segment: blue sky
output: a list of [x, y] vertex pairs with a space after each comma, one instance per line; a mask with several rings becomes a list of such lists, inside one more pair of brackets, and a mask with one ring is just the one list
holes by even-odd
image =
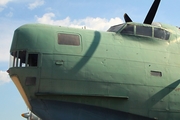
[[[19, 93], [6, 72], [9, 66], [9, 51], [11, 43], [14, 30], [18, 27], [24, 24], [29, 23], [41, 23], [57, 25], [62, 26], [76, 27], [81, 28], [85, 25], [87, 29], [93, 29], [106, 31], [111, 25], [122, 23], [124, 21], [123, 18], [124, 13], [127, 12], [135, 22], [143, 22], [146, 15], [153, 1], [154, 0], [104, 0], [100, 1], [94, 0], [48, 0], [0, 0], [0, 97], [0, 119], [5, 120], [13, 120], [11, 119], [21, 120], [25, 119], [21, 117], [21, 113], [27, 112], [27, 108]], [[161, 22], [177, 26], [180, 26], [180, 15], [179, 10], [180, 0], [173, 0], [173, 2], [168, 0], [161, 0], [160, 6], [154, 21]]]

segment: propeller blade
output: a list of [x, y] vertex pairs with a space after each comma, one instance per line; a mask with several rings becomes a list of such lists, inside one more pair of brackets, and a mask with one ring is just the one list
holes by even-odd
[[126, 14], [125, 12], [124, 17], [125, 22], [132, 22], [131, 18], [127, 15], [127, 12]]
[[150, 9], [144, 21], [144, 24], [151, 24], [156, 14], [158, 8], [161, 0], [155, 0]]

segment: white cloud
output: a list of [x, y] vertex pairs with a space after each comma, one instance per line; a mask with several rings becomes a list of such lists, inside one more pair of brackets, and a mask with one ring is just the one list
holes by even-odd
[[54, 24], [54, 20], [51, 19], [56, 16], [53, 14], [55, 13], [47, 13], [45, 14], [40, 18], [36, 16], [38, 22], [42, 23], [46, 24], [44, 23]]
[[4, 6], [9, 2], [13, 0], [0, 0], [0, 6]]
[[36, 15], [37, 20], [39, 23], [48, 24], [64, 26], [74, 27], [81, 28], [85, 26], [86, 26], [87, 29], [100, 30], [104, 30], [106, 31], [110, 26], [122, 23], [124, 22], [118, 17], [112, 18], [108, 20], [109, 19], [101, 18], [97, 17], [97, 18], [88, 17], [83, 19], [71, 20], [70, 17], [66, 17], [65, 19], [59, 20], [54, 20], [55, 14], [53, 13], [47, 13], [42, 16], [43, 17], [37, 17]]
[[9, 13], [5, 15], [8, 17], [12, 17], [13, 15], [12, 11], [11, 13], [10, 11]]
[[38, 7], [38, 6], [42, 6], [44, 4], [44, 0], [35, 0], [34, 2], [29, 4], [28, 8], [32, 10]]
[[7, 83], [11, 81], [9, 76], [7, 72], [5, 71], [0, 71], [0, 85]]
[[54, 10], [50, 7], [46, 8], [46, 11], [50, 11]]
[[12, 1], [13, 0], [0, 0], [0, 12], [1, 12], [6, 8], [6, 4]]

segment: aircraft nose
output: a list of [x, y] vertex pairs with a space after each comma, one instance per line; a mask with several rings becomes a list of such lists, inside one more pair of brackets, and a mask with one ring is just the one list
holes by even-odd
[[9, 74], [9, 68], [6, 72]]

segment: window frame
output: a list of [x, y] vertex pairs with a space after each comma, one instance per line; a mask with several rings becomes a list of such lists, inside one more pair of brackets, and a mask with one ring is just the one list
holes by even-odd
[[[149, 25], [150, 26], [146, 25], [141, 24], [143, 25], [135, 24], [126, 24], [124, 27], [119, 33], [123, 35], [138, 36], [136, 37], [141, 36], [139, 37], [154, 38], [156, 39], [168, 41], [170, 38], [171, 34], [172, 33], [163, 28]], [[137, 33], [138, 30], [136, 29], [139, 27], [150, 28], [149, 31], [148, 33], [147, 31], [147, 34], [143, 34], [143, 30], [142, 29], [142, 34]], [[134, 26], [134, 33], [127, 32], [123, 32], [123, 30], [125, 30], [127, 26], [131, 26], [129, 25]], [[163, 36], [164, 35], [163, 37], [158, 37], [154, 35], [158, 32], [155, 33], [155, 29], [157, 29], [158, 31], [158, 29], [163, 31], [164, 32]], [[149, 32], [150, 34], [148, 34]], [[150, 32], [151, 30], [151, 33]]]

